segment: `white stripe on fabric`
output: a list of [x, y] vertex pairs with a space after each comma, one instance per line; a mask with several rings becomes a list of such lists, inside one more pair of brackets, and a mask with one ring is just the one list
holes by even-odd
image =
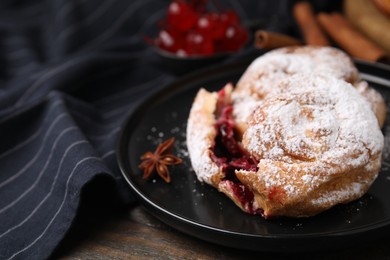
[[115, 150], [111, 150], [109, 151], [104, 154], [103, 153], [102, 159], [106, 159], [108, 157], [112, 155], [115, 155], [116, 151], [115, 153]]
[[85, 140], [81, 140], [73, 143], [67, 148], [62, 157], [57, 170], [55, 177], [51, 186], [50, 191], [43, 199], [25, 219], [18, 224], [10, 228], [6, 231], [4, 233], [0, 234], [0, 239], [4, 236], [11, 232], [15, 229], [25, 224], [38, 210], [46, 201], [51, 195], [53, 191], [63, 164], [65, 158], [71, 149], [76, 146], [82, 144], [87, 144], [89, 143]]
[[81, 49], [86, 49], [91, 48], [95, 46], [99, 43], [112, 36], [123, 24], [129, 17], [141, 7], [147, 3], [151, 1], [152, 0], [147, 0], [143, 1], [133, 2], [115, 21], [106, 31], [101, 34], [96, 38], [91, 40], [89, 46], [88, 44]]
[[115, 1], [113, 0], [109, 0], [111, 1], [103, 1], [103, 3], [95, 9], [93, 13], [86, 17], [78, 23], [72, 24], [70, 25], [65, 29], [60, 32], [58, 36], [57, 41], [62, 42], [66, 40], [69, 36], [82, 28], [82, 27], [86, 27], [90, 25], [94, 22], [107, 11], [111, 4], [112, 5]]
[[78, 59], [73, 59], [66, 62], [48, 71], [42, 75], [28, 88], [26, 90], [20, 97], [16, 103], [15, 106], [20, 106], [23, 102], [25, 98], [29, 95], [38, 87], [46, 81], [60, 72], [66, 70], [71, 67], [81, 62], [86, 58], [82, 56]]
[[156, 23], [163, 18], [166, 13], [166, 9], [162, 9], [156, 12], [152, 15], [145, 21], [144, 22], [140, 28], [139, 27], [137, 34], [144, 33], [144, 32], [148, 26], [155, 26]]
[[89, 160], [92, 160], [101, 161], [101, 159], [97, 157], [86, 157], [78, 162], [73, 169], [67, 180], [65, 189], [65, 193], [59, 208], [58, 209], [55, 214], [51, 219], [41, 234], [33, 241], [31, 243], [20, 250], [16, 252], [9, 258], [7, 259], [12, 259], [16, 257], [16, 256], [30, 248], [32, 246], [42, 238], [50, 227], [61, 211], [65, 203], [66, 199], [68, 195], [68, 192], [70, 180], [73, 176], [78, 166], [85, 162]]
[[121, 175], [117, 175], [119, 176], [115, 176], [114, 179], [117, 180], [123, 180], [124, 177]]
[[53, 153], [59, 141], [65, 134], [73, 130], [78, 130], [76, 129], [78, 128], [73, 126], [65, 129], [59, 134], [55, 140], [45, 163], [38, 176], [32, 185], [28, 188], [19, 196], [11, 202], [2, 208], [0, 210], [0, 214], [1, 214], [13, 206], [23, 198], [32, 190], [35, 188], [41, 179], [47, 168], [52, 159]]
[[[19, 143], [12, 148], [0, 154], [0, 160], [4, 157], [20, 149], [34, 140], [38, 137], [40, 133], [43, 129], [43, 126], [39, 126], [41, 127], [34, 133], [31, 136], [24, 140], [19, 142]], [[61, 100], [57, 100], [60, 102], [55, 102], [56, 104], [53, 103], [52, 107], [49, 109], [52, 109], [59, 104], [63, 103], [62, 102]], [[54, 121], [56, 121], [58, 117], [62, 116], [66, 113], [62, 113], [55, 118]], [[45, 121], [43, 125], [45, 124], [46, 120]]]
[[[20, 97], [17, 101], [15, 105], [16, 107], [21, 105], [24, 101], [24, 99], [28, 97], [33, 91], [46, 81], [53, 77], [57, 74], [61, 72], [65, 71], [73, 66], [91, 58], [90, 56], [80, 56], [76, 58], [75, 58], [64, 63], [62, 63], [58, 66], [49, 70], [48, 70], [43, 73], [39, 72], [36, 76], [35, 74], [34, 77], [37, 76], [37, 78], [33, 84], [28, 88], [25, 91]], [[141, 55], [140, 53], [137, 53], [133, 56], [139, 58]]]
[[[98, 128], [106, 129], [110, 129], [116, 126], [118, 124], [116, 123], [108, 123], [104, 122], [100, 123], [93, 121], [91, 118], [80, 113], [76, 110], [70, 110], [72, 115], [72, 116], [77, 117], [83, 120], [84, 121], [88, 122], [89, 126], [93, 125], [97, 127]], [[96, 130], [95, 128], [94, 130]]]
[[110, 132], [103, 135], [97, 136], [93, 136], [87, 135], [90, 140], [102, 140], [107, 139], [108, 136], [111, 136], [115, 134], [121, 130], [121, 127], [118, 127], [114, 129], [110, 131]]
[[0, 188], [8, 184], [17, 178], [24, 172], [36, 161], [43, 150], [43, 148], [46, 142], [50, 132], [51, 132], [54, 127], [63, 117], [67, 116], [67, 114], [63, 113], [64, 114], [60, 114], [52, 123], [45, 134], [42, 142], [38, 150], [35, 154], [33, 158], [20, 170], [15, 174], [10, 177], [4, 181], [0, 183]]
[[[18, 116], [21, 114], [26, 112], [26, 109], [20, 109], [18, 110], [13, 112], [5, 117], [0, 119], [0, 124], [8, 120], [13, 117]], [[56, 106], [60, 103], [62, 102], [62, 100], [58, 100], [54, 102], [53, 101], [52, 107], [50, 109], [54, 108]]]
[[124, 106], [122, 106], [113, 110], [111, 110], [102, 114], [102, 117], [107, 120], [107, 119], [111, 119], [115, 117], [116, 115], [120, 114], [120, 116], [125, 116], [127, 111], [129, 111], [132, 106], [126, 105]]

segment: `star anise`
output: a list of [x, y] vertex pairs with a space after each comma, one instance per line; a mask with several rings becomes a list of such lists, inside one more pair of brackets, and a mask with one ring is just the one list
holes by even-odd
[[167, 165], [174, 165], [182, 163], [182, 159], [173, 155], [172, 152], [172, 148], [176, 138], [170, 138], [159, 145], [153, 153], [149, 151], [142, 155], [141, 158], [142, 162], [139, 166], [140, 169], [144, 170], [143, 179], [150, 179], [154, 172], [156, 171], [163, 180], [168, 183], [170, 182], [170, 176], [169, 171]]

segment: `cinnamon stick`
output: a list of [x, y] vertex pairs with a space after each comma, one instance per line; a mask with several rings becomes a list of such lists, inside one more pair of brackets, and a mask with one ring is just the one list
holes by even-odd
[[385, 0], [372, 0], [372, 1], [379, 11], [386, 15], [390, 18], [390, 2]]
[[348, 53], [352, 56], [362, 59], [372, 61], [377, 61], [385, 56], [385, 52], [381, 48], [371, 41], [356, 29], [353, 26], [345, 17], [338, 13], [327, 14], [325, 13], [320, 13], [317, 17], [320, 24], [324, 29], [337, 44]]
[[306, 44], [311, 45], [326, 46], [331, 45], [321, 28], [316, 19], [311, 3], [305, 1], [303, 2], [297, 2], [293, 7], [293, 15], [299, 27], [304, 39]]
[[297, 39], [283, 34], [267, 31], [261, 30], [259, 30], [255, 32], [255, 47], [260, 48], [266, 48], [270, 49], [282, 47], [298, 45], [302, 45], [302, 43]]

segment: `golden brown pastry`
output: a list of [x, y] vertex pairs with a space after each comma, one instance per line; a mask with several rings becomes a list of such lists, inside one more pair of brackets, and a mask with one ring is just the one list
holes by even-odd
[[[187, 138], [187, 145], [191, 160], [192, 166], [196, 173], [199, 180], [207, 183], [217, 188], [220, 180], [215, 180], [213, 183], [212, 178], [217, 179], [220, 172], [220, 167], [212, 160], [213, 152], [212, 148], [215, 146], [215, 140], [217, 133], [217, 129], [215, 128], [216, 122], [216, 118], [215, 114], [217, 109], [218, 95], [216, 92], [209, 92], [204, 89], [200, 89], [193, 103], [187, 125], [187, 130], [186, 134]], [[224, 87], [229, 96], [232, 89], [231, 85]]]
[[[233, 98], [235, 105], [235, 115], [241, 134], [245, 131], [247, 118], [254, 108], [260, 104], [270, 96], [277, 95], [281, 92], [278, 82], [298, 73], [331, 75], [335, 77], [346, 81], [354, 85], [359, 86], [366, 83], [360, 79], [359, 73], [353, 62], [349, 56], [341, 50], [331, 47], [309, 46], [297, 46], [295, 47], [287, 47], [274, 50], [258, 58], [252, 62], [239, 80], [233, 93]], [[386, 109], [383, 98], [376, 90], [367, 85], [366, 90], [360, 93], [370, 102], [374, 101], [373, 96], [375, 96], [375, 101], [372, 105], [373, 110], [379, 115], [386, 115]], [[383, 126], [384, 118], [378, 118], [381, 127]]]
[[251, 214], [260, 214], [265, 217], [280, 216], [302, 217], [317, 214], [339, 203], [346, 203], [360, 197], [365, 193], [377, 176], [380, 167], [383, 138], [374, 114], [369, 105], [349, 83], [331, 76], [307, 74], [296, 74], [280, 82], [280, 88], [284, 90], [280, 95], [268, 99], [251, 113], [242, 143], [234, 135], [235, 122], [232, 115], [234, 107], [230, 97], [232, 86], [228, 85], [219, 92], [209, 92], [203, 89], [198, 92], [189, 116], [187, 130], [187, 144], [193, 168], [199, 180], [208, 183], [227, 195], [244, 211]]
[[376, 122], [376, 118], [368, 103], [364, 101], [352, 86], [344, 81], [330, 76], [320, 75], [307, 75], [297, 74], [280, 83], [286, 88], [286, 93], [265, 101], [264, 105], [256, 109], [249, 118], [248, 127], [243, 138], [243, 145], [254, 158], [259, 161], [257, 172], [240, 170], [236, 172], [237, 178], [254, 193], [255, 204], [262, 208], [265, 216], [310, 216], [323, 211], [339, 203], [346, 203], [361, 197], [368, 189], [377, 176], [380, 169], [383, 144], [383, 136]]
[[385, 122], [386, 118], [387, 110], [385, 102], [381, 94], [373, 88], [369, 86], [369, 84], [365, 81], [359, 81], [355, 83], [354, 82], [354, 86], [359, 93], [361, 95], [362, 95], [369, 104], [374, 113], [377, 118], [380, 128], [382, 128]]
[[293, 46], [273, 50], [259, 57], [252, 62], [242, 76], [238, 82], [235, 90], [236, 94], [242, 92], [251, 96], [256, 95], [260, 98], [264, 98], [273, 93], [277, 82], [297, 73], [311, 73], [331, 75], [351, 83], [356, 82], [359, 78], [359, 74], [350, 57], [346, 54], [338, 49], [331, 47], [309, 46]]

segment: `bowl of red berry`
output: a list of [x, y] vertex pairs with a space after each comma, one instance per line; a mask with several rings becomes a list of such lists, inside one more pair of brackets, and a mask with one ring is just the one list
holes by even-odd
[[147, 42], [153, 47], [155, 51], [162, 60], [162, 65], [176, 73], [182, 73], [191, 71], [217, 62], [227, 57], [231, 54], [239, 51], [247, 44], [249, 37], [248, 31], [241, 23], [238, 14], [233, 10], [225, 10], [221, 6], [218, 11], [209, 11], [209, 4], [207, 0], [172, 0], [168, 6], [165, 19], [159, 22], [159, 31], [156, 37], [147, 39]]

